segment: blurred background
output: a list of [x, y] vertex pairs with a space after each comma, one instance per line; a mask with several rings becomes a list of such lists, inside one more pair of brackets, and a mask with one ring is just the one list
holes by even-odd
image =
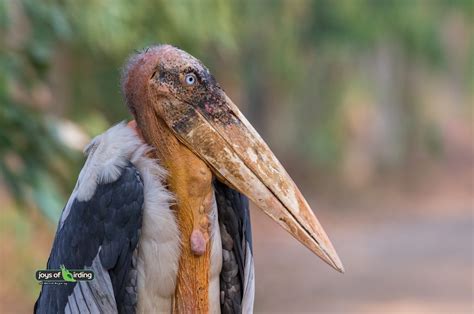
[[85, 159], [80, 151], [91, 138], [121, 120], [130, 119], [119, 90], [120, 69], [125, 59], [134, 51], [155, 43], [172, 43], [202, 60], [268, 143], [305, 194], [329, 234], [347, 270], [344, 276], [333, 271], [257, 210], [252, 211], [256, 265], [256, 312], [316, 313], [473, 313], [473, 264], [474, 150], [473, 146], [474, 60], [474, 1], [281, 0], [243, 1], [203, 0], [197, 1], [111, 0], [0, 0], [0, 313], [30, 313], [40, 287], [34, 279], [34, 271], [45, 266], [59, 216]]

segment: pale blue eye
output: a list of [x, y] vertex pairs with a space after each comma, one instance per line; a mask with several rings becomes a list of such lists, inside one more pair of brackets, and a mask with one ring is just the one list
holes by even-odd
[[195, 74], [191, 73], [187, 74], [186, 73], [185, 79], [185, 83], [190, 86], [195, 84], [197, 80], [197, 78]]

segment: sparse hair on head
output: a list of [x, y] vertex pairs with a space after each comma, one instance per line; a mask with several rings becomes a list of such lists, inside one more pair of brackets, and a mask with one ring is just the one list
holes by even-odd
[[158, 44], [156, 45], [149, 46], [140, 50], [136, 50], [133, 54], [129, 56], [121, 71], [121, 92], [124, 100], [131, 114], [135, 116], [135, 107], [134, 100], [135, 92], [129, 88], [129, 81], [131, 72], [138, 64], [143, 58], [145, 54], [161, 49], [160, 48], [164, 45]]

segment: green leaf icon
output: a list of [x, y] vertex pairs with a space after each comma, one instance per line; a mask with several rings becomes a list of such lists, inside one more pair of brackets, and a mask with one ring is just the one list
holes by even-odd
[[68, 282], [76, 282], [76, 281], [73, 277], [69, 270], [66, 269], [64, 265], [60, 265], [60, 267], [63, 279], [64, 280]]

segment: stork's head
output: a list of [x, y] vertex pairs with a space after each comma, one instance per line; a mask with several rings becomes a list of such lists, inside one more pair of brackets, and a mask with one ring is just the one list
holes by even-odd
[[[161, 111], [167, 106], [163, 102], [173, 102], [177, 101], [186, 103], [194, 107], [201, 106], [209, 111], [216, 110], [219, 104], [225, 102], [225, 95], [207, 68], [197, 59], [185, 52], [169, 45], [163, 45], [150, 48], [132, 57], [124, 71], [123, 80], [123, 90], [129, 107], [133, 113], [140, 111], [142, 106], [154, 106], [156, 110]], [[156, 100], [151, 104], [143, 100], [150, 97]]]
[[124, 71], [122, 85], [123, 93], [130, 110], [138, 120], [140, 128], [146, 128], [145, 117], [153, 114], [154, 118], [163, 121], [177, 138], [200, 158], [205, 161], [217, 177], [248, 197], [261, 209], [297, 239], [334, 268], [343, 272], [343, 266], [326, 234], [306, 201], [288, 174], [259, 135], [224, 92], [206, 67], [198, 60], [184, 51], [168, 45], [163, 45], [150, 48], [131, 57]]

